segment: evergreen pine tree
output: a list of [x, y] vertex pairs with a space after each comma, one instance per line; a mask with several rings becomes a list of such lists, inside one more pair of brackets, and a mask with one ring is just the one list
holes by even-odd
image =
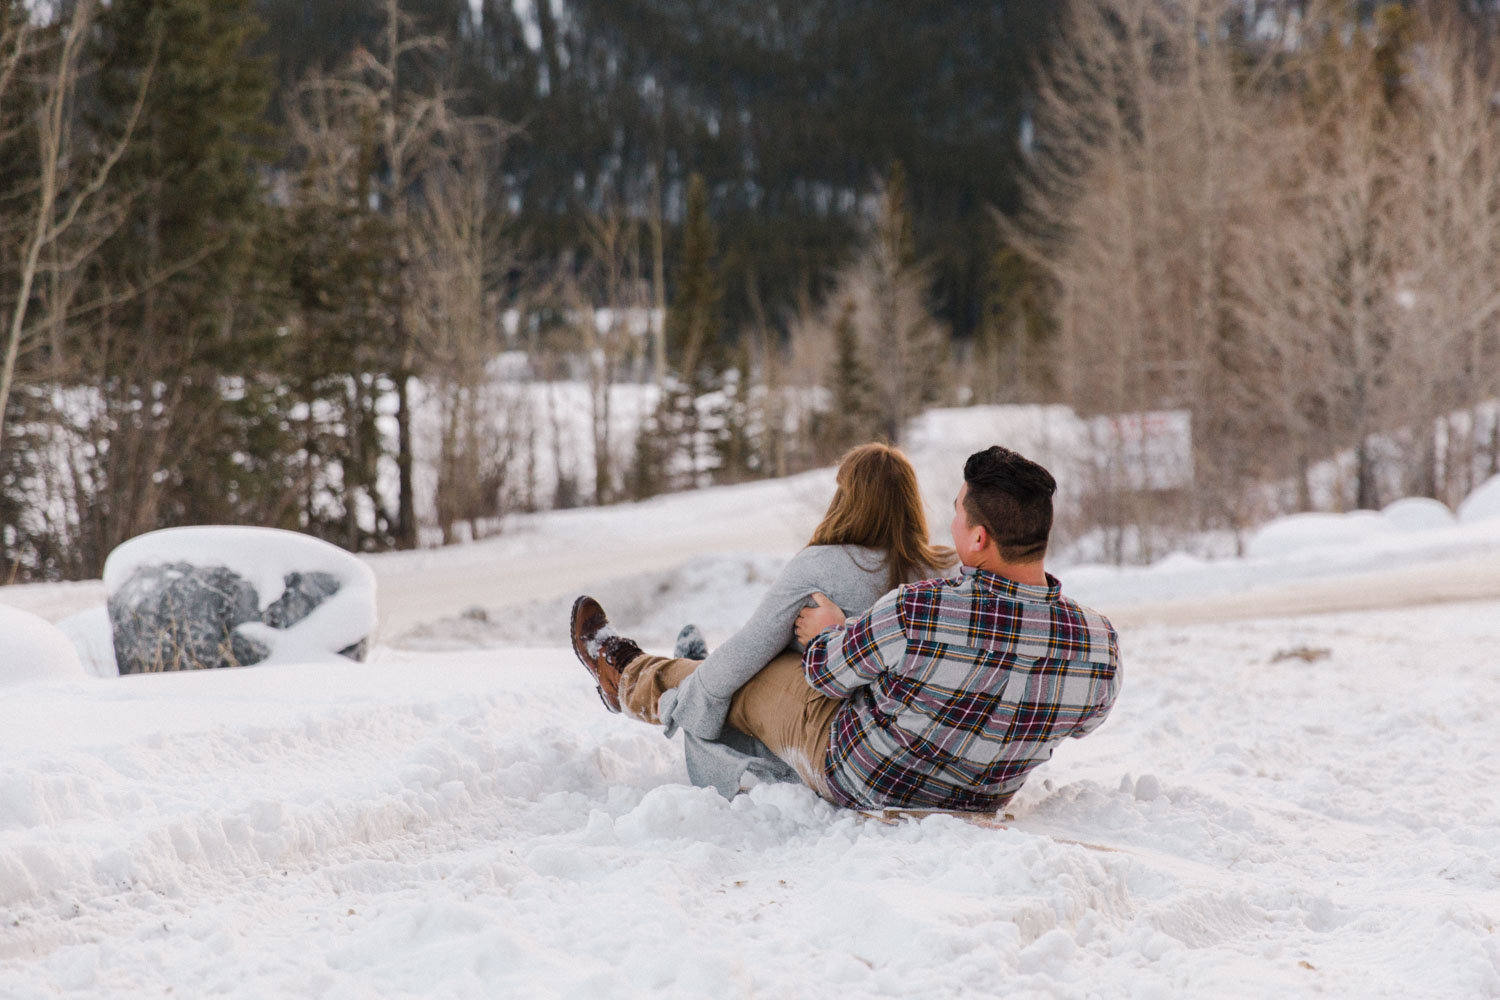
[[[348, 199], [323, 200], [304, 186], [288, 210], [285, 226], [286, 261], [296, 329], [288, 348], [290, 362], [288, 380], [305, 418], [297, 422], [299, 478], [305, 487], [299, 504], [301, 528], [355, 551], [384, 548], [395, 544], [391, 529], [394, 519], [384, 508], [376, 477], [383, 452], [375, 418], [380, 394], [378, 346], [394, 303], [394, 236], [387, 221], [369, 209], [364, 170], [356, 170]], [[373, 524], [361, 519], [365, 512], [374, 512]]]
[[662, 412], [659, 405], [657, 410], [644, 418], [638, 430], [632, 454], [632, 461], [626, 476], [626, 489], [631, 499], [638, 500], [647, 499], [662, 492], [664, 470], [661, 449], [662, 434], [658, 424]]
[[670, 366], [684, 382], [694, 384], [703, 382], [724, 368], [725, 353], [720, 342], [722, 292], [715, 269], [716, 237], [709, 213], [706, 184], [702, 176], [695, 174], [690, 180], [681, 262], [676, 275], [676, 290], [666, 315], [666, 339]]
[[910, 269], [916, 262], [916, 248], [912, 215], [908, 204], [907, 175], [904, 164], [899, 160], [893, 162], [890, 166], [881, 200], [880, 220], [877, 230], [877, 236], [885, 253], [897, 269]]
[[[559, 7], [494, 0], [402, 0], [419, 33], [441, 36], [446, 45], [403, 64], [407, 92], [414, 72], [452, 84], [464, 113], [539, 124], [494, 170], [510, 183], [537, 261], [553, 261], [580, 243], [587, 215], [613, 200], [645, 219], [652, 201], [660, 202], [680, 245], [688, 175], [701, 172], [712, 193], [722, 248], [724, 333], [740, 329], [761, 304], [773, 319], [794, 309], [800, 292], [821, 293], [838, 265], [859, 243], [858, 206], [871, 176], [897, 157], [908, 165], [918, 254], [931, 265], [935, 305], [946, 323], [967, 336], [980, 321], [983, 279], [992, 236], [985, 206], [1016, 210], [1029, 74], [1045, 57], [1058, 5], [1054, 0], [935, 0], [901, 9], [901, 30], [893, 31], [890, 7], [861, 0], [808, 0], [791, 6], [754, 0], [683, 3], [679, 0], [571, 0]], [[359, 45], [378, 57], [383, 50], [381, 4], [258, 0], [270, 30], [263, 44], [285, 89], [312, 71], [330, 71]], [[750, 273], [762, 287], [750, 293]]]
[[[670, 372], [651, 425], [651, 436], [637, 452], [638, 463], [653, 460], [656, 464], [655, 482], [666, 489], [701, 486], [708, 428], [717, 435], [726, 420], [722, 400], [708, 412], [707, 395], [722, 386], [724, 354], [719, 338], [722, 293], [715, 267], [715, 232], [709, 215], [706, 185], [696, 174], [690, 184], [681, 263], [676, 272], [676, 288], [665, 318], [665, 338]], [[641, 474], [637, 482], [646, 482], [648, 478]]]
[[1050, 385], [1043, 358], [1048, 330], [1045, 276], [1021, 254], [1009, 247], [1002, 247], [992, 255], [983, 319], [975, 335], [968, 382], [972, 402], [1022, 402], [1042, 396]]
[[765, 428], [754, 426], [757, 414], [752, 398], [757, 388], [752, 381], [752, 366], [748, 344], [742, 341], [734, 367], [726, 370], [721, 381], [720, 402], [717, 415], [718, 429], [714, 439], [714, 446], [717, 457], [717, 481], [726, 483], [741, 482], [752, 478], [762, 465], [761, 456], [757, 451], [757, 439], [763, 436]]
[[841, 301], [834, 328], [835, 356], [828, 380], [832, 396], [832, 406], [826, 422], [823, 460], [834, 460], [850, 447], [869, 441], [876, 435], [876, 395], [869, 368], [865, 362], [856, 325], [856, 307], [852, 298], [846, 296]]
[[928, 270], [917, 261], [912, 217], [907, 205], [905, 170], [898, 161], [892, 165], [881, 200], [880, 211], [864, 263], [864, 273], [871, 292], [873, 356], [883, 359], [877, 384], [879, 405], [878, 430], [892, 443], [900, 440], [907, 422], [925, 406], [937, 400], [944, 382], [943, 369], [948, 359], [949, 342], [927, 307]]
[[101, 67], [95, 116], [104, 134], [116, 134], [115, 122], [128, 112], [144, 74], [151, 80], [135, 136], [110, 181], [137, 194], [122, 225], [100, 251], [100, 295], [117, 297], [82, 349], [96, 365], [108, 415], [95, 479], [103, 486], [95, 521], [101, 558], [114, 544], [138, 532], [170, 524], [262, 520], [268, 500], [281, 489], [276, 430], [281, 399], [274, 377], [277, 323], [255, 301], [262, 285], [253, 236], [264, 222], [264, 202], [256, 172], [269, 79], [263, 64], [248, 54], [248, 44], [259, 30], [252, 0], [115, 0], [102, 12], [96, 54]]

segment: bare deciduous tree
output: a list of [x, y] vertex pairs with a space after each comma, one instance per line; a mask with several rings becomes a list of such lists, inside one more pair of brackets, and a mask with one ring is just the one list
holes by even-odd
[[493, 364], [499, 352], [499, 332], [492, 318], [492, 292], [496, 277], [512, 267], [516, 258], [503, 234], [501, 211], [490, 185], [486, 165], [502, 152], [507, 130], [493, 121], [457, 121], [442, 139], [451, 152], [447, 162], [429, 171], [412, 230], [413, 269], [415, 273], [412, 324], [440, 410], [435, 508], [445, 543], [455, 540], [455, 524], [468, 522], [470, 538], [482, 535], [482, 522], [502, 513], [502, 494], [518, 453], [521, 428], [512, 405], [497, 382]]
[[[1400, 464], [1409, 487], [1434, 492], [1440, 473], [1471, 465], [1478, 414], [1443, 427], [1448, 412], [1475, 410], [1492, 395], [1497, 298], [1491, 273], [1498, 245], [1494, 89], [1473, 33], [1393, 3], [1368, 22], [1334, 2], [1268, 9], [1244, 32], [1242, 11], [1218, 0], [1101, 0], [1070, 3], [1038, 93], [1038, 136], [1022, 219], [1000, 225], [1003, 241], [1044, 271], [1055, 294], [1053, 362], [1064, 398], [1087, 415], [1182, 409], [1192, 414], [1194, 482], [1185, 496], [1131, 488], [1111, 502], [1149, 551], [1153, 526], [1189, 517], [1241, 531], [1267, 512], [1265, 483], [1293, 482], [1299, 507], [1314, 503], [1310, 469], [1349, 455], [1346, 502], [1371, 507], [1390, 497]], [[1440, 454], [1439, 441], [1469, 451], [1469, 458]]]
[[1407, 182], [1401, 224], [1409, 249], [1401, 266], [1397, 288], [1403, 332], [1399, 340], [1398, 422], [1414, 430], [1415, 461], [1408, 463], [1407, 488], [1456, 503], [1474, 487], [1476, 476], [1500, 471], [1494, 446], [1497, 425], [1492, 402], [1500, 392], [1500, 299], [1496, 261], [1500, 259], [1500, 111], [1493, 100], [1498, 83], [1493, 55], [1484, 53], [1482, 33], [1455, 14], [1434, 17], [1413, 45], [1404, 88], [1406, 134], [1396, 172]]
[[[394, 233], [395, 275], [391, 308], [387, 320], [387, 372], [397, 400], [397, 506], [394, 532], [399, 546], [412, 547], [417, 543], [411, 385], [417, 372], [419, 345], [413, 330], [414, 287], [412, 207], [415, 203], [414, 186], [443, 157], [443, 137], [454, 129], [448, 94], [440, 88], [413, 89], [403, 71], [414, 56], [442, 47], [436, 36], [410, 34], [410, 18], [401, 9], [399, 0], [384, 0], [383, 46], [378, 54], [360, 46], [340, 73], [332, 76], [313, 76], [299, 88], [299, 104], [311, 108], [293, 128], [305, 149], [315, 150], [315, 158], [325, 169], [356, 169], [368, 175], [365, 190], [388, 221]], [[371, 147], [378, 148], [381, 170], [365, 160]]]
[[502, 263], [486, 240], [493, 232], [493, 204], [480, 212], [478, 202], [490, 200], [478, 146], [480, 132], [502, 141], [507, 131], [498, 124], [459, 120], [452, 112], [451, 95], [438, 86], [413, 87], [408, 78], [412, 59], [441, 47], [440, 38], [411, 34], [410, 21], [397, 0], [383, 0], [384, 29], [379, 53], [359, 47], [339, 74], [313, 77], [302, 84], [289, 114], [290, 127], [305, 155], [313, 196], [364, 210], [373, 207], [389, 228], [394, 259], [378, 362], [395, 395], [397, 492], [393, 526], [397, 544], [407, 548], [417, 543], [412, 382], [425, 360], [434, 360], [444, 372], [437, 378], [463, 401], [443, 416], [451, 432], [441, 435], [444, 494], [442, 520], [447, 535], [457, 520], [472, 520], [485, 503], [459, 493], [487, 490], [495, 481], [494, 471], [463, 471], [453, 464], [468, 465], [484, 450], [477, 438], [465, 445], [462, 435], [479, 433], [483, 420], [469, 421], [461, 415], [479, 413], [483, 364], [468, 355], [476, 351], [494, 352], [486, 322], [488, 281]]
[[609, 503], [617, 493], [619, 466], [615, 450], [613, 398], [626, 361], [638, 343], [660, 341], [663, 332], [662, 313], [650, 307], [653, 282], [646, 279], [640, 251], [640, 227], [615, 205], [587, 219], [588, 260], [583, 277], [570, 285], [571, 313], [579, 330], [590, 403], [590, 423], [594, 461], [595, 503]]
[[813, 432], [823, 447], [815, 449], [823, 461], [834, 459], [846, 447], [878, 436], [899, 443], [909, 420], [939, 398], [950, 381], [948, 349], [950, 341], [928, 305], [929, 275], [915, 256], [904, 198], [904, 180], [899, 165], [878, 193], [865, 239], [854, 257], [835, 276], [831, 290], [819, 305], [806, 300], [792, 326], [790, 367], [800, 380], [802, 391], [822, 393], [815, 410], [823, 412]]
[[155, 58], [142, 75], [136, 98], [118, 135], [97, 140], [98, 154], [75, 139], [78, 125], [74, 107], [84, 48], [98, 9], [97, 0], [80, 0], [59, 28], [59, 38], [47, 45], [36, 45], [37, 32], [24, 11], [18, 20], [4, 19], [5, 36], [0, 38], [0, 101], [30, 63], [35, 63], [34, 100], [29, 116], [35, 143], [34, 181], [20, 196], [23, 236], [15, 278], [15, 297], [6, 318], [3, 360], [0, 364], [0, 438], [3, 442], [5, 417], [21, 352], [42, 325], [30, 321], [38, 278], [47, 273], [58, 277], [48, 312], [53, 325], [66, 314], [68, 297], [58, 293], [77, 288], [69, 279], [120, 223], [122, 195], [105, 190], [111, 172], [128, 147], [148, 91]]
[[[1110, 0], [1069, 4], [1062, 18], [1061, 44], [1047, 67], [1038, 90], [1038, 136], [1025, 192], [1026, 210], [1017, 223], [997, 216], [1003, 242], [1043, 275], [1054, 292], [1051, 361], [1063, 398], [1086, 416], [1197, 408], [1205, 398], [1219, 391], [1215, 356], [1222, 346], [1231, 255], [1228, 235], [1249, 204], [1262, 171], [1253, 152], [1263, 136], [1263, 117], [1240, 99], [1248, 72], [1218, 28], [1224, 5], [1207, 1]], [[1164, 518], [1163, 503], [1181, 518], [1181, 498], [1137, 487], [1129, 451], [1140, 446], [1113, 433], [1098, 441], [1101, 476], [1093, 503], [1113, 537], [1134, 536], [1149, 553], [1153, 523]], [[1234, 458], [1213, 445], [1201, 422], [1195, 429], [1200, 454], [1221, 461]], [[1225, 486], [1214, 493], [1229, 507], [1238, 491]], [[1218, 471], [1200, 462], [1205, 477]]]

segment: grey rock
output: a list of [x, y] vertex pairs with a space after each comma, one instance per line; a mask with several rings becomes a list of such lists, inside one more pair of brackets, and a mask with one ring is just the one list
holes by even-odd
[[[278, 629], [288, 628], [300, 621], [340, 589], [339, 581], [332, 575], [320, 572], [291, 572], [284, 577], [285, 593], [266, 609], [263, 619], [264, 623]], [[368, 653], [369, 637], [338, 652], [353, 660], [363, 661]]]
[[[337, 578], [322, 572], [289, 572], [284, 579], [286, 591], [261, 614], [257, 592], [247, 580], [226, 567], [201, 567], [180, 562], [138, 568], [107, 601], [120, 674], [232, 667], [254, 664], [270, 654], [267, 647], [236, 632], [237, 625], [257, 621], [281, 630], [295, 624], [339, 590]], [[369, 637], [339, 652], [354, 660], [364, 660], [370, 641]]]

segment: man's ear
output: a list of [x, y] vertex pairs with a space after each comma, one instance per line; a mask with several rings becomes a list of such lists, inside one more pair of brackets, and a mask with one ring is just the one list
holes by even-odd
[[972, 547], [972, 552], [976, 554], [983, 552], [988, 547], [990, 539], [986, 528], [982, 525], [975, 525], [972, 530], [970, 536]]

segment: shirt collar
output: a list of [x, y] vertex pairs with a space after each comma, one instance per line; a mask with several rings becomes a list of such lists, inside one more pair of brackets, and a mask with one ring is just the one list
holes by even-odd
[[1055, 603], [1060, 597], [1060, 581], [1050, 573], [1045, 573], [1046, 585], [1024, 584], [982, 569], [965, 565], [960, 567], [963, 575], [972, 578], [978, 588], [1013, 601], [1039, 603]]

